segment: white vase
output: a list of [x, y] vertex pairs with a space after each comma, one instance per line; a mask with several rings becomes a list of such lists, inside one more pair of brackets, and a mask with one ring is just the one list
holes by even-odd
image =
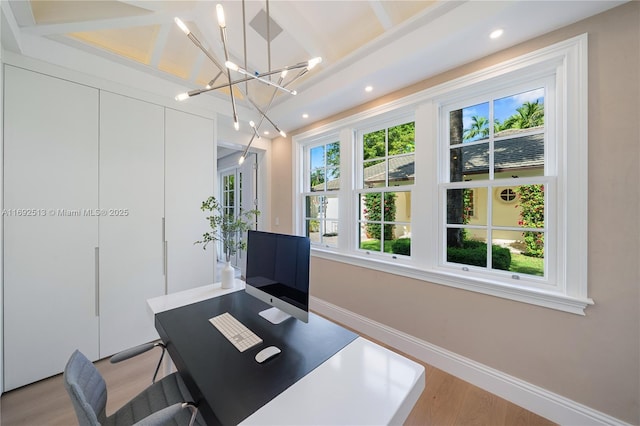
[[231, 261], [227, 261], [221, 273], [221, 287], [225, 289], [234, 288], [235, 270], [231, 265]]

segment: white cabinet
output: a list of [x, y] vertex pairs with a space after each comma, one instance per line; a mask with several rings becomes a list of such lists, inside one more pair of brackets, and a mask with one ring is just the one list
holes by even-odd
[[209, 227], [200, 208], [201, 202], [213, 193], [214, 159], [214, 122], [209, 119], [7, 65], [4, 74], [4, 295], [3, 303], [4, 351], [3, 370], [6, 391], [61, 372], [73, 350], [80, 349], [89, 359], [97, 360], [129, 347], [156, 339], [157, 335], [146, 305], [147, 298], [212, 283], [215, 269], [213, 247], [205, 251], [195, 243]]
[[146, 300], [165, 293], [163, 238], [162, 230], [164, 211], [164, 107], [104, 91], [100, 94], [100, 192], [99, 242], [100, 290], [100, 358], [105, 357], [122, 350], [157, 338], [152, 318], [147, 312]]
[[4, 367], [5, 391], [60, 372], [74, 349], [79, 348], [91, 359], [98, 358], [98, 323], [96, 300], [96, 275], [95, 248], [98, 244], [98, 225], [96, 217], [84, 214], [84, 209], [95, 209], [98, 205], [98, 90], [11, 66], [5, 66], [4, 143]]
[[215, 169], [214, 128], [213, 121], [202, 117], [166, 108], [165, 123], [166, 165], [165, 170], [165, 200], [167, 259], [167, 288], [169, 293], [213, 283], [215, 265], [213, 244], [203, 250], [201, 245], [194, 245], [195, 241], [202, 239], [202, 234], [210, 229], [205, 219], [207, 215], [199, 209], [203, 200], [214, 194], [213, 182]]

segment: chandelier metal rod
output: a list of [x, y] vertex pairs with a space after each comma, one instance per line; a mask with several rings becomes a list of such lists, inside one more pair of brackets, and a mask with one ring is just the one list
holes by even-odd
[[[225, 61], [229, 62], [229, 56], [228, 51], [226, 29], [226, 25], [222, 5], [218, 4], [216, 7], [217, 11], [219, 27], [224, 49]], [[234, 120], [234, 126], [236, 130], [239, 130], [239, 123], [236, 109], [235, 98], [233, 94], [233, 86], [229, 84], [230, 93], [230, 97], [232, 105]], [[227, 66], [226, 68], [227, 76], [229, 83], [232, 81], [230, 71]]]
[[[243, 153], [239, 159], [239, 164], [243, 163], [245, 159], [249, 149], [256, 136], [259, 138], [261, 137], [257, 133], [265, 118], [269, 121], [280, 134], [284, 137], [287, 136], [282, 134], [283, 132], [267, 117], [266, 113], [262, 113], [260, 120], [257, 125], [254, 129], [254, 134], [251, 138]], [[278, 90], [274, 89], [269, 102], [266, 108], [267, 113], [271, 107], [276, 95], [277, 91]], [[279, 79], [278, 84], [282, 84], [284, 77], [282, 73]], [[251, 99], [247, 97], [251, 102]]]

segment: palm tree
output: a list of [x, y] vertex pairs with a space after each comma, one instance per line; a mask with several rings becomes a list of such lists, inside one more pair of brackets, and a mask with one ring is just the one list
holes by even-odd
[[464, 129], [463, 140], [468, 141], [480, 136], [480, 138], [484, 138], [488, 137], [489, 133], [489, 121], [486, 117], [480, 116], [473, 116], [471, 126], [469, 129]]
[[503, 124], [496, 123], [495, 130], [496, 132], [508, 129], [522, 129], [540, 126], [544, 125], [544, 104], [537, 100], [534, 102], [526, 102], [516, 109], [516, 114], [513, 115], [504, 120]]

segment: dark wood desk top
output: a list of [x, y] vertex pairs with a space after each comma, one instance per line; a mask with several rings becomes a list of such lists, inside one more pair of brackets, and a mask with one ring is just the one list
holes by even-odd
[[[177, 368], [183, 375], [204, 417], [209, 424], [237, 424], [356, 339], [357, 335], [329, 321], [310, 313], [308, 324], [291, 318], [275, 326], [257, 314], [269, 306], [242, 291], [233, 293], [156, 314], [155, 319], [156, 327]], [[263, 339], [263, 343], [240, 353], [208, 320], [222, 312], [228, 312]], [[254, 358], [261, 349], [273, 345], [279, 347], [283, 352], [262, 364], [257, 363]]]

